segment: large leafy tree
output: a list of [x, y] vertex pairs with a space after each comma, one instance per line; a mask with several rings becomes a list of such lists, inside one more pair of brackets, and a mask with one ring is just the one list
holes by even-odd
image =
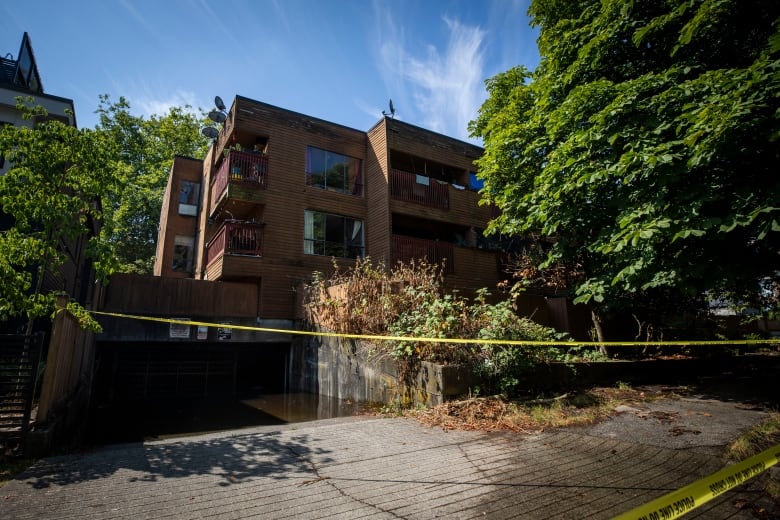
[[151, 274], [154, 261], [159, 220], [163, 196], [174, 155], [204, 157], [209, 142], [199, 132], [203, 117], [196, 116], [188, 107], [171, 107], [166, 114], [160, 116], [154, 115], [148, 118], [132, 115], [129, 102], [123, 97], [113, 104], [107, 95], [102, 95], [97, 112], [100, 118], [98, 128], [108, 133], [118, 147], [122, 168], [122, 190], [105, 203], [109, 218], [104, 232], [115, 247], [115, 271]]
[[[102, 240], [98, 231], [104, 216], [100, 201], [119, 190], [119, 178], [114, 143], [104, 131], [81, 130], [54, 120], [46, 120], [45, 111], [32, 106], [32, 100], [20, 100], [18, 107], [28, 119], [45, 119], [31, 127], [6, 125], [0, 131], [0, 152], [10, 164], [10, 168], [0, 179], [0, 208], [5, 221], [0, 237], [0, 322], [15, 317], [26, 317], [30, 333], [35, 319], [52, 312], [56, 295], [68, 288], [64, 280], [63, 269], [66, 265], [83, 266], [86, 259], [95, 266], [99, 276], [107, 274], [106, 268], [111, 264], [111, 248]], [[75, 301], [70, 310], [79, 311], [79, 305]], [[80, 316], [90, 322], [85, 313], [81, 312]]]
[[552, 242], [542, 266], [575, 264], [581, 276], [573, 288], [577, 301], [591, 303], [600, 315], [618, 307], [651, 314], [663, 307], [681, 309], [702, 304], [706, 297], [726, 297], [732, 301], [765, 305], [778, 285], [780, 266], [780, 83], [780, 1], [768, 0], [533, 0], [529, 10], [533, 25], [539, 26], [540, 65], [533, 73], [519, 66], [487, 80], [489, 96], [469, 130], [484, 140], [485, 153], [479, 162], [486, 198], [503, 209], [503, 216], [492, 223], [492, 230], [533, 235]]

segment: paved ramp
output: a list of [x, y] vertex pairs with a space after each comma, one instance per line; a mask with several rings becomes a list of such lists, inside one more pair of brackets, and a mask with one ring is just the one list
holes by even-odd
[[[544, 432], [536, 435], [450, 431], [426, 427], [410, 419], [349, 418], [278, 427], [267, 427], [140, 444], [116, 445], [81, 454], [46, 459], [0, 490], [0, 518], [410, 518], [608, 518], [722, 468], [724, 463], [716, 453], [725, 442], [764, 416], [763, 412], [742, 408], [736, 403], [692, 399], [660, 402], [627, 410], [611, 421], [593, 427]], [[761, 497], [754, 483], [712, 501], [691, 514], [690, 518], [754, 518], [747, 506]], [[703, 447], [692, 441], [706, 440]]]

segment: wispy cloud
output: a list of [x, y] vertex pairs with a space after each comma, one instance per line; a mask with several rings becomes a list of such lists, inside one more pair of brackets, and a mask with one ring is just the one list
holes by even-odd
[[[197, 107], [197, 97], [194, 92], [183, 90], [178, 90], [163, 98], [141, 97], [130, 99], [131, 105], [137, 108], [145, 118], [155, 115], [159, 116], [167, 114], [171, 107], [184, 107], [188, 104], [190, 107]], [[195, 108], [191, 111], [196, 112]]]
[[418, 108], [423, 114], [425, 125], [434, 130], [463, 138], [467, 137], [467, 123], [474, 118], [480, 102], [483, 80], [483, 54], [481, 46], [485, 33], [478, 27], [470, 27], [445, 17], [450, 36], [447, 46], [443, 53], [430, 45], [427, 50], [427, 56], [421, 59], [410, 58], [407, 68], [407, 74], [414, 86], [414, 97]]
[[399, 114], [402, 118], [404, 103], [413, 103], [415, 119], [419, 119], [421, 125], [432, 130], [463, 139], [468, 139], [468, 122], [474, 118], [480, 105], [484, 99], [484, 54], [483, 43], [486, 32], [477, 26], [469, 26], [447, 17], [442, 18], [449, 35], [446, 46], [439, 48], [431, 44], [416, 52], [407, 48], [403, 36], [403, 31], [393, 24], [392, 20], [380, 13], [379, 20], [382, 24], [383, 40], [379, 48], [385, 85], [394, 94], [400, 91], [405, 102], [399, 105]]

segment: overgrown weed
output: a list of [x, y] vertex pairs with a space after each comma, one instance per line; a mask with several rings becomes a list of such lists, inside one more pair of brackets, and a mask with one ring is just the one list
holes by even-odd
[[[399, 366], [402, 382], [410, 385], [421, 361], [443, 364], [463, 364], [471, 366], [488, 394], [499, 393], [509, 396], [516, 394], [522, 373], [540, 364], [556, 361], [571, 362], [580, 360], [593, 361], [603, 359], [597, 349], [566, 344], [570, 337], [517, 314], [510, 299], [492, 303], [487, 289], [478, 290], [472, 299], [455, 292], [445, 292], [443, 288], [443, 272], [441, 266], [430, 264], [423, 260], [397, 264], [389, 271], [382, 262], [374, 266], [370, 258], [357, 261], [353, 268], [341, 272], [336, 264], [330, 276], [316, 275], [307, 290], [306, 307], [308, 320], [317, 326], [341, 333], [354, 333], [430, 339], [377, 342], [376, 353], [394, 356]], [[546, 342], [550, 344], [529, 346], [505, 344], [501, 340]], [[441, 341], [452, 338], [481, 340], [474, 343], [456, 343]]]
[[[730, 459], [736, 461], [741, 461], [772, 447], [780, 444], [780, 412], [772, 412], [769, 417], [740, 436], [729, 445], [726, 452], [726, 456]], [[780, 479], [773, 478], [771, 472], [765, 477], [764, 487], [766, 492], [775, 500], [780, 501]]]

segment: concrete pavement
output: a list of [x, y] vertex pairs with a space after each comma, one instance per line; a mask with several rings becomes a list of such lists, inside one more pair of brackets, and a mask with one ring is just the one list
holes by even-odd
[[[411, 518], [609, 518], [724, 467], [722, 446], [765, 416], [765, 411], [737, 402], [691, 397], [623, 408], [618, 416], [592, 427], [549, 431], [533, 435], [453, 431], [425, 427], [414, 420], [359, 417], [246, 429], [153, 442], [107, 446], [90, 452], [45, 459], [0, 490], [0, 518], [79, 518], [98, 519], [121, 518]], [[754, 481], [692, 512], [689, 518], [754, 518], [749, 504], [770, 508]]]

